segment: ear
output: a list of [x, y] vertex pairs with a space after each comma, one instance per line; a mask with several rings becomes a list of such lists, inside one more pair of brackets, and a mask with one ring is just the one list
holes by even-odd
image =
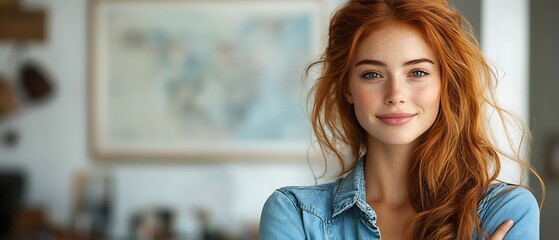
[[351, 104], [355, 103], [354, 102], [353, 96], [352, 95], [350, 91], [348, 90], [350, 89], [346, 89], [345, 93], [345, 97], [347, 101]]

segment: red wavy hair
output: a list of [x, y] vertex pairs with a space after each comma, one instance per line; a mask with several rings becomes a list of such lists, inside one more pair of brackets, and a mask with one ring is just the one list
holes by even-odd
[[[411, 157], [409, 173], [409, 185], [411, 201], [417, 213], [410, 222], [413, 236], [418, 239], [471, 239], [474, 231], [480, 236], [487, 236], [480, 225], [477, 208], [491, 182], [495, 181], [500, 171], [500, 156], [504, 155], [530, 170], [539, 178], [530, 165], [522, 161], [517, 151], [510, 155], [499, 149], [489, 135], [485, 108], [489, 107], [497, 113], [503, 123], [507, 112], [497, 105], [494, 95], [495, 75], [486, 61], [465, 20], [443, 0], [372, 0], [366, 1], [350, 0], [335, 12], [330, 22], [328, 43], [321, 59], [308, 67], [307, 72], [316, 65], [322, 66], [320, 75], [309, 93], [309, 101], [313, 101], [311, 115], [313, 130], [324, 154], [334, 154], [342, 165], [342, 175], [353, 169], [361, 156], [366, 153], [367, 134], [357, 121], [352, 105], [344, 98], [348, 88], [348, 76], [357, 46], [377, 26], [387, 21], [399, 21], [412, 25], [421, 31], [437, 57], [441, 67], [441, 90], [439, 114], [431, 128], [421, 136], [422, 141]], [[348, 148], [352, 157], [348, 167], [343, 149]]]

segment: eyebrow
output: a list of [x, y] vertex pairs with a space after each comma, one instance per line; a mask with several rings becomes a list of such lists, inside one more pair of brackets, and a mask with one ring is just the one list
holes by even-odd
[[[358, 62], [355, 66], [364, 65], [376, 65], [384, 67], [387, 67], [387, 64], [381, 61], [369, 59], [365, 59]], [[415, 59], [408, 61], [403, 64], [403, 66], [413, 65], [426, 62], [427, 63], [435, 64], [432, 60], [425, 58], [418, 58], [420, 59]]]

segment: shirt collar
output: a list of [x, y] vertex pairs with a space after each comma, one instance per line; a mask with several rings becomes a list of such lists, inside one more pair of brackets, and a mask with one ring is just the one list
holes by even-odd
[[351, 172], [341, 179], [339, 186], [335, 194], [333, 202], [333, 218], [345, 211], [356, 205], [368, 218], [376, 218], [375, 214], [371, 207], [366, 203], [365, 190], [364, 167], [365, 155], [359, 161], [356, 166]]

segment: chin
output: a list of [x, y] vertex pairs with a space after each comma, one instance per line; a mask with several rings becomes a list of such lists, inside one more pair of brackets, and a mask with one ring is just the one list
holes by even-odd
[[412, 144], [414, 144], [417, 139], [417, 136], [416, 138], [408, 136], [404, 137], [405, 136], [400, 137], [390, 136], [392, 137], [382, 139], [376, 138], [378, 142], [379, 142], [385, 145], [394, 146], [406, 146]]
[[414, 143], [414, 141], [412, 140], [408, 141], [395, 141], [386, 143], [387, 145], [398, 146], [407, 146]]

